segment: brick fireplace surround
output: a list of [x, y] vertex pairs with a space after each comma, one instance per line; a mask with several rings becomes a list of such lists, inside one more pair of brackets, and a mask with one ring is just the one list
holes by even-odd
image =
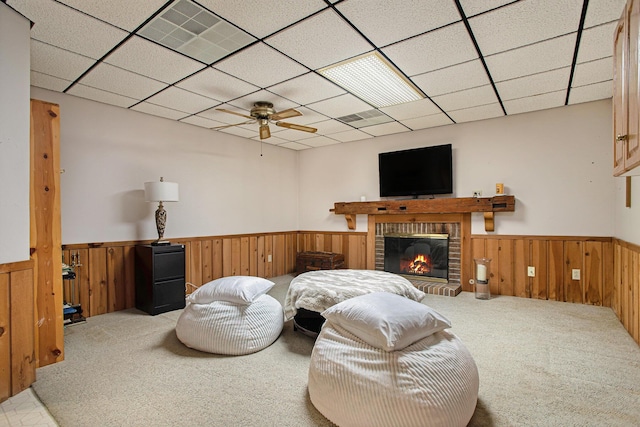
[[409, 215], [369, 214], [368, 219], [367, 269], [384, 270], [384, 235], [391, 233], [416, 234], [449, 234], [449, 283], [431, 281], [427, 278], [408, 275], [404, 276], [418, 288], [427, 293], [448, 296], [455, 296], [461, 292], [463, 283], [468, 283], [469, 278], [470, 250], [470, 235], [471, 221], [470, 214], [419, 214]]

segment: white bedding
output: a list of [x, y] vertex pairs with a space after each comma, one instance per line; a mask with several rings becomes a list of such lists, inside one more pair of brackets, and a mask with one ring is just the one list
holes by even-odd
[[427, 295], [415, 287], [405, 278], [396, 274], [381, 271], [367, 270], [320, 270], [303, 273], [294, 278], [291, 282], [286, 295], [284, 307], [285, 313], [285, 320], [292, 320], [298, 309], [301, 308], [320, 313], [328, 308], [349, 298], [373, 292], [387, 292], [397, 294], [419, 302]]
[[356, 426], [370, 427], [383, 426], [466, 426], [473, 414], [476, 407], [479, 383], [477, 367], [470, 353], [457, 336], [447, 331], [441, 331], [420, 340], [402, 350], [389, 352], [373, 347], [341, 328], [326, 321], [315, 343], [310, 362], [308, 388], [311, 402], [328, 419], [341, 427]]

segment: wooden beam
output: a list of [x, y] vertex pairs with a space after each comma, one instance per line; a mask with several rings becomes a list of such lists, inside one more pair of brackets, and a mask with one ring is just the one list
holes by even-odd
[[437, 214], [460, 213], [485, 212], [485, 230], [494, 231], [494, 212], [510, 212], [515, 211], [515, 197], [511, 195], [501, 195], [492, 197], [482, 198], [477, 197], [463, 198], [418, 199], [395, 201], [349, 202], [336, 202], [330, 211], [338, 215], [345, 215], [349, 230], [356, 230], [356, 215], [361, 214], [374, 215], [391, 214], [389, 215], [433, 213]]

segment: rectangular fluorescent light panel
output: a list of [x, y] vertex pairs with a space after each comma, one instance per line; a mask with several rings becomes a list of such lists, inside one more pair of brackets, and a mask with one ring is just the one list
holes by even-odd
[[157, 42], [171, 49], [179, 52], [205, 63], [210, 64], [239, 49], [253, 42], [255, 38], [214, 15], [207, 10], [188, 0], [176, 0], [170, 7], [142, 28], [140, 35]]
[[425, 98], [416, 87], [396, 70], [394, 66], [376, 52], [373, 52], [318, 70], [319, 73], [348, 91], [378, 108], [419, 100]]

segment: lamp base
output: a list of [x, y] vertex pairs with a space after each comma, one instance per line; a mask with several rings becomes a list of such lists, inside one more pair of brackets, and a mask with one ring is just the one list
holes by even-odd
[[153, 246], [167, 246], [171, 244], [170, 241], [166, 240], [157, 240], [153, 242], [150, 244]]

